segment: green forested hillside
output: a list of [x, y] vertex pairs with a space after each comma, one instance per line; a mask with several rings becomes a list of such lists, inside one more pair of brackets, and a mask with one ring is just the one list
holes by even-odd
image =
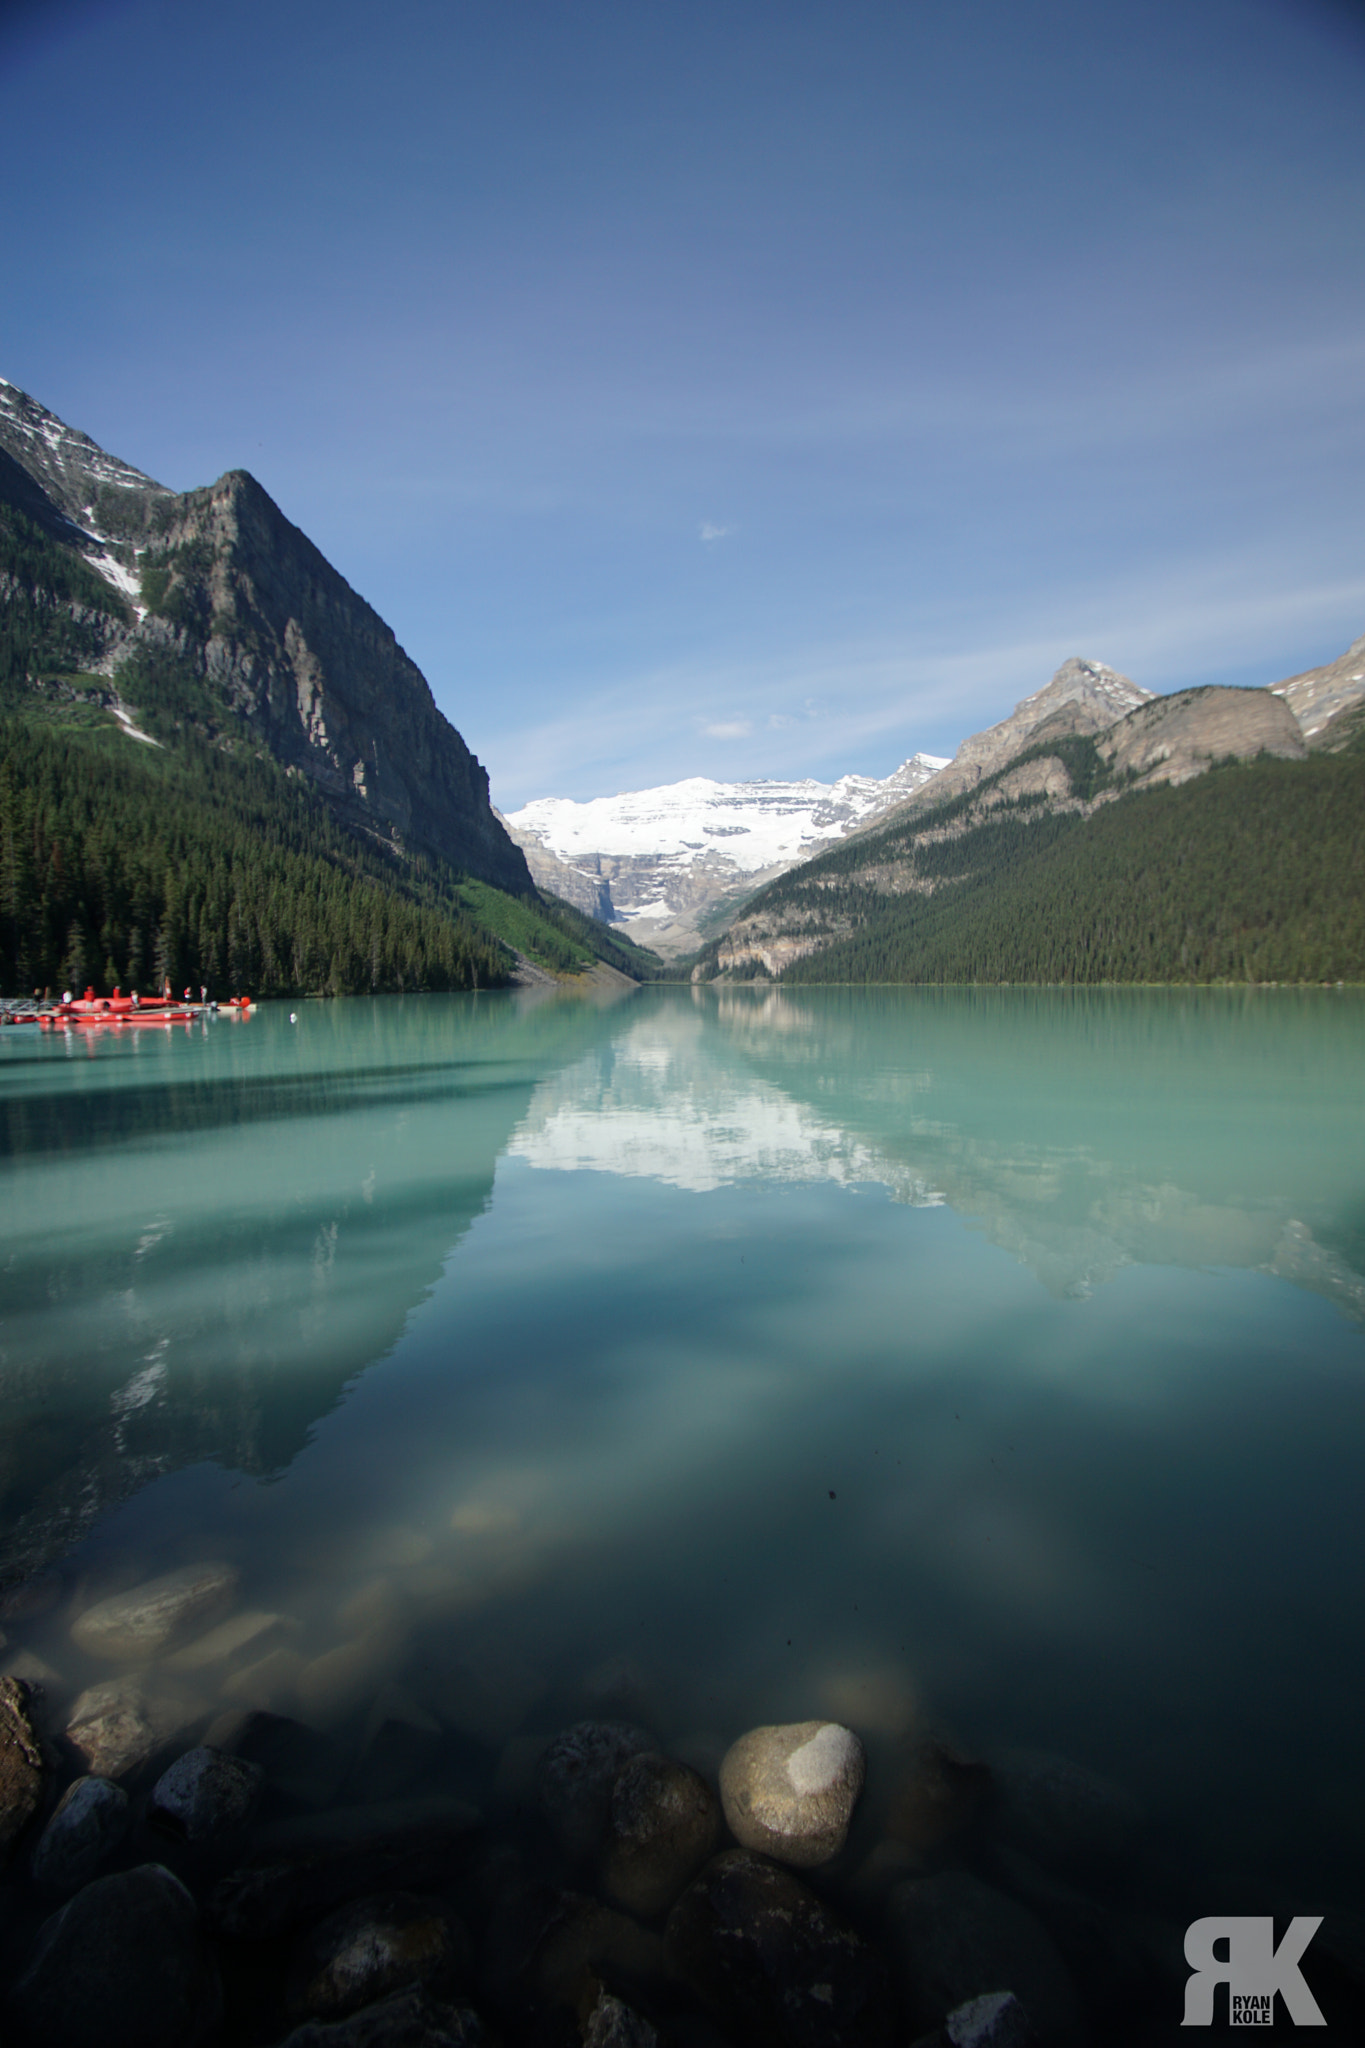
[[127, 623], [129, 607], [114, 589], [73, 550], [58, 545], [24, 512], [0, 496], [0, 702], [14, 704], [32, 674], [79, 669], [99, 656], [111, 625]]
[[513, 948], [554, 972], [580, 972], [602, 958], [638, 979], [659, 971], [659, 962], [556, 900], [514, 898], [419, 854], [400, 863], [385, 845], [368, 845], [339, 825], [309, 787], [271, 762], [184, 737], [174, 752], [131, 740], [91, 706], [78, 701], [50, 707], [48, 719], [0, 718], [0, 991], [95, 985], [101, 988], [208, 987], [214, 995], [366, 992], [411, 989], [456, 990], [503, 985], [514, 967]]
[[[744, 946], [815, 940], [815, 948], [787, 965], [780, 978], [794, 982], [1161, 982], [1365, 980], [1365, 734], [1330, 755], [1225, 763], [1186, 783], [1127, 792], [1089, 815], [1028, 795], [981, 813], [981, 799], [1007, 771], [933, 810], [916, 812], [862, 835], [780, 878], [754, 898], [734, 932], [701, 955], [703, 963], [748, 974]], [[1045, 755], [1064, 761], [1075, 796], [1086, 800], [1111, 784], [1093, 739], [1071, 739], [1027, 751], [1010, 766]]]
[[38, 987], [157, 987], [168, 976], [176, 990], [206, 984], [215, 996], [404, 988], [462, 989], [503, 983], [512, 964], [505, 950], [466, 916], [450, 882], [419, 860], [399, 882], [386, 855], [349, 840], [308, 791], [266, 762], [239, 759], [191, 742], [174, 756], [129, 739], [106, 722], [39, 726], [10, 715], [0, 726], [0, 978], [8, 992]]
[[[658, 961], [556, 899], [515, 895], [457, 871], [441, 857], [347, 829], [307, 779], [275, 762], [182, 647], [138, 645], [122, 660], [117, 681], [85, 671], [132, 616], [122, 597], [75, 552], [54, 540], [19, 508], [0, 499], [0, 993], [95, 986], [209, 988], [214, 996], [469, 989], [505, 984], [520, 952], [552, 972], [579, 973], [601, 958], [638, 979], [661, 971]], [[176, 589], [160, 564], [144, 578], [150, 607], [173, 626]], [[107, 704], [118, 695], [160, 744], [151, 746], [118, 730]]]

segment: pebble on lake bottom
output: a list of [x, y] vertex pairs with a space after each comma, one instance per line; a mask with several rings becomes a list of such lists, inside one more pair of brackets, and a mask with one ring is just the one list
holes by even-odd
[[404, 1635], [397, 1623], [386, 1622], [315, 1657], [299, 1671], [296, 1683], [297, 1698], [305, 1718], [324, 1728], [337, 1726], [376, 1693], [387, 1678]]
[[180, 1757], [159, 1777], [151, 1791], [147, 1812], [147, 1823], [193, 1845], [218, 1841], [235, 1836], [247, 1827], [260, 1798], [265, 1774], [260, 1766], [201, 1744]]
[[923, 1855], [933, 1852], [963, 1833], [979, 1816], [992, 1791], [992, 1775], [988, 1767], [940, 1741], [928, 1737], [903, 1758], [886, 1802], [886, 1831], [889, 1836]]
[[23, 2039], [51, 2048], [194, 2048], [213, 2039], [222, 2017], [222, 1994], [215, 1963], [200, 1933], [197, 1908], [187, 1888], [162, 1866], [146, 1864], [89, 1883], [41, 1927], [32, 1961], [11, 1994], [10, 2013]]
[[239, 1585], [238, 1571], [229, 1564], [209, 1563], [183, 1568], [105, 1598], [84, 1610], [72, 1624], [71, 1635], [77, 1647], [93, 1657], [128, 1663], [148, 1661], [179, 1643], [191, 1630], [214, 1621], [234, 1603]]
[[280, 2048], [494, 2048], [491, 2039], [478, 2014], [472, 2008], [452, 2006], [432, 1999], [422, 1990], [403, 1990], [354, 2014], [351, 2018], [334, 2022], [307, 2021], [288, 2035]]
[[11, 1676], [0, 1678], [0, 1863], [7, 1859], [21, 1834], [38, 1810], [48, 1773], [48, 1763], [33, 1716], [34, 1695], [26, 1681]]
[[889, 1895], [887, 1917], [894, 1955], [899, 1964], [913, 2022], [922, 2028], [940, 2024], [949, 2012], [967, 2002], [1007, 1987], [1014, 1992], [1048, 2048], [1077, 2048], [1085, 2033], [1077, 1991], [1050, 1932], [1032, 1911], [963, 1868], [898, 1884]]
[[250, 1649], [258, 1656], [273, 1638], [296, 1625], [280, 1614], [253, 1611], [238, 1614], [168, 1655], [164, 1660], [165, 1668], [175, 1671], [194, 1671], [225, 1663]]
[[538, 1790], [542, 1811], [567, 1856], [585, 1860], [597, 1855], [606, 1834], [614, 1780], [622, 1765], [631, 1757], [657, 1747], [648, 1732], [629, 1723], [610, 1721], [581, 1721], [560, 1732], [545, 1750], [538, 1771]]
[[243, 1708], [273, 1711], [296, 1703], [299, 1679], [307, 1661], [301, 1653], [282, 1644], [260, 1659], [233, 1672], [222, 1681], [221, 1696], [225, 1701]]
[[603, 1887], [616, 1903], [646, 1919], [665, 1912], [715, 1849], [721, 1824], [717, 1800], [702, 1778], [684, 1764], [658, 1753], [643, 1753], [626, 1760], [612, 1784], [603, 1867]]
[[581, 2029], [582, 2048], [659, 2048], [660, 2037], [656, 2029], [640, 2014], [605, 1990], [601, 1990], [591, 2010], [583, 2021]]
[[291, 1965], [286, 1998], [293, 2016], [334, 2020], [344, 2018], [394, 1992], [419, 1986], [436, 1996], [448, 1996], [469, 1973], [473, 1953], [466, 1930], [452, 1914], [431, 1901], [401, 1892], [358, 1900], [328, 1916], [299, 1942]]
[[741, 1848], [716, 1856], [684, 1892], [669, 1915], [664, 1939], [671, 1968], [696, 1996], [723, 2035], [750, 2048], [891, 2048], [892, 2008], [887, 1969], [879, 1954], [789, 1871]]
[[203, 1704], [162, 1694], [147, 1694], [130, 1679], [114, 1679], [89, 1688], [75, 1702], [64, 1734], [91, 1774], [122, 1780], [133, 1776], [204, 1718]]
[[865, 1776], [865, 1755], [858, 1737], [838, 1723], [807, 1722], [754, 1728], [732, 1745], [721, 1764], [720, 1789], [726, 1821], [740, 1845], [798, 1868], [815, 1867], [832, 1859], [842, 1847]]
[[94, 1877], [99, 1866], [123, 1838], [129, 1825], [130, 1803], [125, 1789], [100, 1775], [79, 1777], [68, 1787], [48, 1821], [32, 1854], [31, 1869], [35, 1882], [46, 1890], [62, 1894], [74, 1893]]

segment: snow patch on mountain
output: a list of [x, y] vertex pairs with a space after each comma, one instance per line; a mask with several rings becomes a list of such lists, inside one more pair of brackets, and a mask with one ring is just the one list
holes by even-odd
[[738, 878], [802, 858], [816, 847], [906, 796], [947, 763], [919, 753], [886, 780], [850, 774], [834, 782], [759, 780], [725, 784], [705, 777], [583, 802], [558, 798], [536, 799], [507, 818], [518, 840], [533, 839], [560, 860], [575, 864], [590, 856], [661, 860], [691, 866], [704, 857], [719, 858]]
[[939, 758], [917, 753], [885, 780], [850, 774], [833, 782], [765, 780], [723, 783], [704, 777], [582, 802], [558, 798], [536, 799], [502, 821], [525, 853], [536, 883], [601, 919], [630, 927], [633, 936], [667, 954], [693, 949], [717, 905], [765, 881], [909, 797], [946, 764]]
[[[90, 567], [102, 576], [123, 596], [131, 602], [139, 622], [146, 616], [147, 609], [141, 602], [141, 584], [139, 576], [113, 556], [102, 551], [91, 551], [84, 556]], [[97, 539], [104, 538], [95, 533]]]
[[[69, 503], [70, 487], [78, 478], [97, 485], [107, 484], [122, 488], [162, 490], [153, 479], [99, 447], [89, 436], [67, 425], [7, 379], [0, 377], [0, 415], [24, 447], [23, 465], [50, 488], [71, 517], [77, 509]], [[91, 508], [87, 503], [78, 508], [89, 516]]]

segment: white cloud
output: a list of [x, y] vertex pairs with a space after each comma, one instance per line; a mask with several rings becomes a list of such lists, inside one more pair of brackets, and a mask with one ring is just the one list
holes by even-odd
[[735, 720], [715, 723], [703, 726], [702, 731], [706, 737], [721, 739], [737, 739], [748, 737], [752, 731], [752, 723], [748, 720]]
[[700, 539], [705, 543], [709, 544], [729, 535], [734, 531], [733, 527], [718, 525], [704, 520], [700, 525], [699, 532]]

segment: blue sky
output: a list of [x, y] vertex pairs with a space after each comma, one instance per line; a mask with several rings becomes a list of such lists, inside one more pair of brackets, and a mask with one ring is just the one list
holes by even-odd
[[1152, 689], [1270, 681], [1334, 656], [1365, 629], [1365, 123], [1365, 27], [1345, 0], [893, 0], [469, 4], [462, 0], [236, 0], [209, 12], [173, 0], [27, 0], [0, 24], [1, 373], [123, 457], [182, 490], [245, 466], [392, 626], [491, 775], [495, 802], [601, 794], [685, 776], [885, 774], [915, 748], [947, 753], [1078, 653], [1102, 658]]

